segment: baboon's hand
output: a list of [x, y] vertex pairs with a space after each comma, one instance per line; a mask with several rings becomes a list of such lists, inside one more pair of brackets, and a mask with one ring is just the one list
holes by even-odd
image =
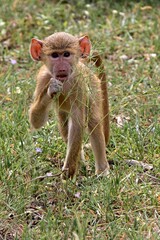
[[51, 98], [53, 98], [55, 94], [56, 94], [62, 91], [62, 89], [63, 83], [60, 81], [56, 79], [52, 78], [51, 77], [50, 82], [47, 93]]

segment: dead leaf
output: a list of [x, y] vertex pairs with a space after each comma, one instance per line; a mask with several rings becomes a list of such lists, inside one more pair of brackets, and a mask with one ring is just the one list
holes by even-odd
[[0, 100], [4, 101], [2, 102], [8, 101], [12, 101], [12, 99], [3, 94], [0, 94]]
[[160, 203], [160, 195], [159, 194], [157, 198], [159, 205]]
[[125, 125], [124, 124], [130, 120], [130, 117], [128, 116], [126, 116], [122, 114], [115, 116], [114, 119], [117, 124], [118, 127], [121, 128]]
[[144, 59], [145, 57], [146, 61], [150, 61], [152, 57], [153, 58], [156, 58], [157, 56], [157, 54], [155, 53], [148, 53], [144, 54]]
[[148, 10], [152, 10], [152, 6], [145, 6], [140, 8], [142, 9], [140, 10], [144, 11]]

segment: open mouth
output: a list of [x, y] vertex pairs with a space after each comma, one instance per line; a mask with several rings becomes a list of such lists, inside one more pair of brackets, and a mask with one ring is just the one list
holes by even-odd
[[68, 75], [66, 74], [60, 74], [62, 75], [58, 75], [57, 74], [56, 79], [62, 82], [66, 81], [68, 79]]

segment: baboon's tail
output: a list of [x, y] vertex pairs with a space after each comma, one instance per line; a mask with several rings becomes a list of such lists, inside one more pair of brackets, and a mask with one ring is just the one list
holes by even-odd
[[107, 81], [106, 77], [105, 68], [101, 57], [98, 52], [94, 52], [91, 58], [91, 60], [95, 62], [95, 66], [98, 68], [98, 76], [100, 80], [101, 78], [101, 87], [103, 99], [102, 105], [103, 107], [103, 122], [104, 132], [105, 140], [106, 144], [108, 144], [109, 138], [110, 127], [109, 120], [109, 107], [108, 94]]

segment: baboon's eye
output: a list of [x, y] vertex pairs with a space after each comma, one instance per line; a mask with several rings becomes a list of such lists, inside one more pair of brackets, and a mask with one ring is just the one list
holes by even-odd
[[67, 52], [64, 52], [63, 56], [65, 57], [69, 57], [70, 56], [70, 52], [66, 51]]
[[58, 58], [59, 56], [60, 55], [56, 52], [54, 52], [51, 54], [52, 58]]

